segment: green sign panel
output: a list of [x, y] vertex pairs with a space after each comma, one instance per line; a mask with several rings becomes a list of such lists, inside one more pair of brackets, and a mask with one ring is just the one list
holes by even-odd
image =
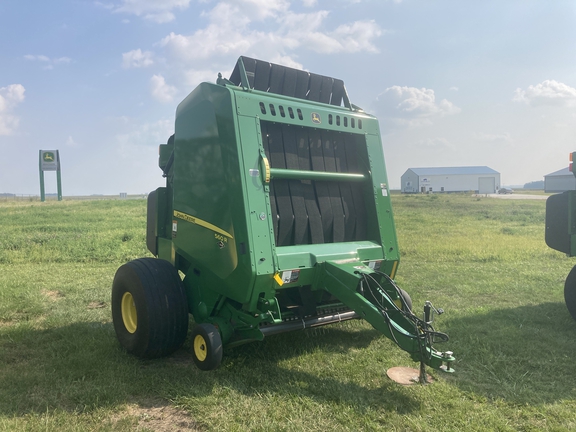
[[60, 169], [59, 162], [59, 155], [58, 150], [41, 150], [41, 171], [57, 171]]
[[58, 196], [58, 200], [61, 201], [62, 199], [61, 177], [60, 172], [60, 165], [59, 150], [39, 150], [39, 163], [40, 179], [41, 201], [44, 202], [45, 200], [44, 175], [44, 171], [56, 171], [57, 178]]

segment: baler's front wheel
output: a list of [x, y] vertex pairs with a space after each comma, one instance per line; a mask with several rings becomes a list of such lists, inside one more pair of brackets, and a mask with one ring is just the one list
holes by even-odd
[[195, 326], [192, 332], [192, 350], [194, 362], [199, 369], [206, 371], [216, 369], [220, 364], [222, 360], [223, 352], [222, 342], [220, 334], [218, 330], [213, 324], [203, 323]]
[[119, 268], [114, 278], [112, 290], [112, 316], [117, 337], [122, 347], [131, 354], [144, 358], [153, 358], [167, 355], [179, 348], [183, 343], [186, 337], [188, 328], [188, 313], [187, 300], [183, 284], [177, 271], [172, 264], [164, 260], [153, 258], [142, 258], [127, 263]]
[[398, 308], [403, 310], [406, 312], [411, 312], [412, 310], [412, 300], [409, 294], [404, 290], [400, 288], [399, 288], [402, 299], [399, 298], [393, 302], [398, 306]]
[[576, 266], [574, 266], [567, 277], [565, 283], [564, 292], [565, 302], [569, 312], [576, 321]]

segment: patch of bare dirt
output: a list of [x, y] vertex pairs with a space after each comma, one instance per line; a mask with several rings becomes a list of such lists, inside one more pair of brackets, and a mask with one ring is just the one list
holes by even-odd
[[104, 308], [108, 305], [104, 302], [93, 301], [88, 304], [87, 308], [90, 309]]
[[59, 300], [59, 299], [64, 297], [64, 294], [57, 290], [42, 290], [42, 294], [48, 298], [49, 299], [55, 301]]
[[204, 429], [191, 418], [185, 411], [172, 406], [168, 402], [157, 400], [152, 400], [129, 404], [124, 412], [119, 413], [111, 420], [115, 422], [128, 417], [136, 418], [137, 422], [136, 431], [175, 432], [204, 431]]

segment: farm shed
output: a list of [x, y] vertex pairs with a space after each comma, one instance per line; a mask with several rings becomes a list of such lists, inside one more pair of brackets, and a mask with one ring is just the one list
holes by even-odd
[[567, 166], [566, 168], [557, 171], [544, 176], [545, 188], [545, 192], [561, 192], [569, 190], [576, 190], [576, 178]]
[[443, 167], [421, 168], [409, 168], [401, 177], [401, 192], [406, 193], [445, 192], [460, 192], [473, 191], [484, 194], [490, 193], [494, 193], [500, 188], [500, 173], [486, 166], [471, 166], [467, 167]]

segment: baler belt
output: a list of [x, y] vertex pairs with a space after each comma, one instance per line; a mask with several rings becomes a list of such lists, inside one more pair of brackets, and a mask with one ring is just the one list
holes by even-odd
[[[277, 94], [339, 106], [346, 100], [345, 104], [349, 106], [343, 81], [329, 77], [312, 73], [242, 56], [241, 58], [248, 80], [249, 86], [256, 90]], [[241, 76], [240, 67], [238, 62], [230, 77], [230, 81], [236, 85], [241, 85]]]
[[[278, 180], [274, 182], [274, 189], [277, 207], [278, 207], [278, 231], [276, 244], [279, 246], [284, 246], [293, 244], [294, 212], [292, 206], [292, 202], [288, 180]], [[283, 143], [282, 138], [282, 132], [280, 127], [268, 127], [268, 142], [270, 154], [270, 162], [272, 167], [286, 168]]]
[[[309, 244], [309, 239], [308, 218], [304, 196], [304, 186], [300, 180], [289, 180], [289, 186], [292, 203], [292, 207], [294, 211], [294, 240], [293, 244], [297, 245], [304, 244]], [[296, 132], [295, 128], [284, 125], [282, 128], [282, 134], [285, 154], [286, 168], [291, 169], [299, 169], [297, 141]]]
[[[333, 243], [333, 229], [334, 217], [332, 212], [332, 208], [330, 200], [330, 194], [328, 186], [325, 182], [314, 182], [315, 190], [321, 216], [325, 243]], [[326, 171], [324, 163], [324, 158], [322, 150], [322, 137], [319, 130], [314, 129], [310, 131], [309, 135], [311, 162], [313, 171]]]
[[[356, 210], [363, 211], [360, 209], [356, 209], [354, 202], [354, 192], [350, 183], [341, 183], [339, 184], [344, 216], [344, 230], [345, 234], [344, 241], [351, 241], [355, 240], [357, 217]], [[346, 157], [346, 139], [344, 136], [344, 141], [336, 142], [334, 150], [335, 155], [336, 169], [337, 172], [349, 172], [348, 163]]]
[[[361, 240], [366, 240], [366, 210], [361, 183], [301, 180], [273, 178], [270, 184], [270, 200], [274, 226], [276, 245], [283, 246], [302, 244], [317, 244]], [[357, 152], [363, 142], [353, 134], [344, 134], [326, 130], [297, 127], [262, 121], [261, 126], [264, 149], [272, 168], [322, 172], [361, 173]]]
[[[345, 239], [344, 209], [343, 211], [341, 192], [338, 183], [334, 182], [328, 182], [327, 185], [330, 202], [333, 218], [332, 241], [336, 243], [343, 242]], [[335, 135], [330, 131], [322, 131], [322, 148], [325, 170], [331, 172], [337, 172], [334, 149]]]
[[[310, 240], [312, 244], [321, 244], [325, 243], [324, 233], [323, 232], [321, 215], [319, 210], [314, 188], [312, 181], [303, 180], [302, 187], [304, 195], [305, 209], [307, 214], [310, 234]], [[296, 132], [297, 142], [298, 165], [301, 170], [311, 171], [310, 149], [309, 136], [305, 129], [299, 127]]]
[[[361, 185], [357, 184], [349, 184], [352, 196], [353, 204], [353, 208], [355, 209], [356, 217], [354, 237], [355, 240], [362, 240], [366, 239], [367, 233], [366, 225], [367, 223], [367, 214], [366, 205]], [[345, 158], [350, 172], [361, 172], [358, 160], [357, 149], [363, 142], [359, 142], [361, 138], [354, 135], [349, 135], [344, 138]]]

